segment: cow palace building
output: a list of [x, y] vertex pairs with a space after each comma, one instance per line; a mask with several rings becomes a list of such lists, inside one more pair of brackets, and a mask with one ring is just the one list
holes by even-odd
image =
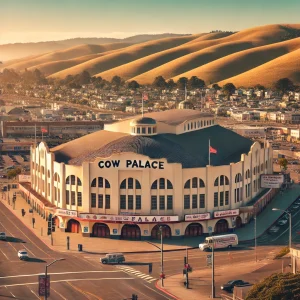
[[[188, 236], [197, 236], [209, 233], [224, 233], [249, 221], [249, 213], [245, 208], [250, 201], [264, 190], [260, 187], [260, 174], [272, 174], [272, 149], [267, 141], [263, 144], [254, 142], [218, 125], [213, 115], [189, 109], [174, 109], [162, 112], [154, 112], [106, 125], [104, 129], [50, 149], [44, 141], [31, 147], [31, 183], [27, 190], [27, 196], [34, 195], [33, 205], [46, 217], [50, 212], [56, 216], [57, 226], [63, 231], [80, 233], [85, 236], [108, 237], [118, 239], [143, 239], [158, 238], [161, 229], [165, 238]], [[210, 154], [211, 162], [209, 166], [209, 142], [212, 147], [217, 150], [217, 154]]]

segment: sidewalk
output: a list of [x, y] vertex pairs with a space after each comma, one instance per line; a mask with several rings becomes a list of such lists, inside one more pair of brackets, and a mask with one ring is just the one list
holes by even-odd
[[[18, 191], [13, 189], [9, 192], [10, 204], [9, 206], [6, 196], [4, 200], [0, 195], [1, 202], [9, 209], [36, 235], [49, 247], [56, 251], [65, 252], [78, 252], [78, 244], [83, 244], [83, 253], [92, 253], [103, 254], [115, 252], [131, 253], [140, 252], [159, 252], [160, 250], [145, 241], [137, 241], [117, 240], [101, 238], [94, 238], [84, 237], [80, 234], [61, 232], [57, 227], [55, 232], [52, 233], [53, 245], [51, 245], [51, 238], [47, 234], [48, 222], [36, 213], [35, 210], [33, 214], [29, 213], [30, 206], [20, 194], [17, 194], [15, 205], [15, 209], [13, 211], [12, 202], [13, 193]], [[186, 249], [186, 245], [170, 244], [171, 245], [164, 244], [164, 251], [176, 251]], [[70, 236], [70, 250], [67, 250], [67, 236]], [[22, 217], [21, 209], [25, 209], [26, 215]], [[32, 222], [32, 218], [35, 218], [35, 223], [33, 229]], [[160, 247], [160, 243], [150, 242]]]
[[[221, 293], [227, 294], [221, 291], [220, 286], [230, 280], [239, 279], [255, 284], [264, 278], [276, 272], [281, 272], [282, 260], [272, 261], [266, 259], [255, 263], [251, 262], [241, 263], [231, 263], [219, 267], [215, 267], [215, 292], [216, 298], [220, 298]], [[189, 289], [186, 289], [183, 283], [185, 280], [182, 274], [180, 274], [168, 277], [164, 280], [164, 287], [161, 286], [161, 281], [158, 281], [156, 285], [157, 288], [174, 296], [178, 299], [201, 300], [211, 299], [212, 289], [212, 270], [208, 267], [204, 267], [204, 269], [195, 271], [189, 274]], [[289, 272], [290, 268], [287, 266], [291, 259], [288, 257], [283, 259], [285, 272]]]
[[[31, 207], [20, 194], [17, 194], [17, 199], [15, 205], [15, 210], [9, 205], [7, 200], [1, 199], [2, 202], [28, 227], [48, 246], [57, 251], [71, 251], [78, 252], [78, 244], [83, 244], [83, 252], [101, 254], [113, 252], [135, 253], [136, 252], [158, 252], [160, 250], [145, 241], [134, 241], [118, 240], [99, 238], [92, 238], [84, 237], [80, 234], [62, 232], [58, 229], [52, 234], [53, 240], [53, 245], [51, 246], [50, 236], [47, 236], [47, 230], [48, 222], [35, 212], [32, 214], [28, 212]], [[282, 195], [278, 194], [262, 213], [257, 218], [257, 236], [261, 235], [280, 217], [280, 212], [272, 211], [273, 206], [282, 209], [287, 209], [290, 205], [300, 194], [300, 185], [293, 185], [291, 189], [287, 191]], [[178, 240], [167, 240], [164, 244], [164, 251], [171, 251], [182, 250], [187, 248], [198, 248], [199, 243], [203, 241], [205, 237], [196, 238], [185, 238]], [[252, 222], [244, 227], [234, 230], [238, 236], [240, 241], [244, 241], [254, 239], [254, 223]], [[67, 250], [67, 236], [70, 236], [70, 250]], [[21, 211], [23, 207], [27, 214], [22, 218]], [[10, 198], [12, 201], [12, 194], [18, 190], [10, 190]], [[34, 229], [32, 225], [32, 216], [36, 220]], [[150, 241], [160, 247], [160, 243]]]
[[[283, 195], [277, 194], [275, 197], [262, 212], [258, 215], [257, 220], [257, 236], [261, 236], [266, 230], [274, 224], [283, 213], [279, 211], [272, 211], [272, 208], [277, 208], [285, 210], [296, 200], [296, 198], [300, 196], [300, 185], [293, 184], [291, 189], [284, 191]], [[234, 233], [238, 235], [239, 241], [245, 241], [254, 239], [254, 220], [244, 227], [236, 229]]]

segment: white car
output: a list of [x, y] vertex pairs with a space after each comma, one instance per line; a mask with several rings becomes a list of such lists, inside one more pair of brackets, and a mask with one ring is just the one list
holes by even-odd
[[275, 226], [271, 227], [269, 230], [269, 232], [274, 233], [275, 233], [279, 231], [279, 227]]
[[278, 221], [277, 224], [277, 225], [282, 226], [286, 225], [288, 221], [286, 219], [282, 219]]
[[299, 209], [299, 205], [294, 205], [293, 204], [292, 209]]
[[28, 258], [28, 254], [26, 250], [19, 250], [18, 252], [18, 256], [20, 260], [27, 260]]

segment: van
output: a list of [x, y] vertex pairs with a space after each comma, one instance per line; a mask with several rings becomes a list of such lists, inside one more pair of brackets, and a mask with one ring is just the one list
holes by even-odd
[[6, 236], [5, 232], [0, 232], [0, 240], [4, 240], [5, 241], [6, 240]]
[[204, 242], [205, 243], [199, 244], [199, 249], [202, 251], [209, 251], [213, 249], [220, 249], [227, 248], [229, 249], [233, 247], [238, 245], [238, 236], [235, 234], [226, 234], [228, 235], [223, 235], [217, 236], [207, 237]]
[[125, 262], [125, 258], [123, 254], [121, 253], [109, 253], [111, 254], [106, 254], [104, 258], [100, 258], [100, 262], [103, 264], [108, 264], [121, 263]]

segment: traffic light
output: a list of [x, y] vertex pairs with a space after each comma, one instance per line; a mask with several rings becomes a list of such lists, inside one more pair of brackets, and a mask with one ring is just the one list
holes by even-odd
[[134, 294], [132, 294], [132, 300], [138, 300], [138, 296]]

